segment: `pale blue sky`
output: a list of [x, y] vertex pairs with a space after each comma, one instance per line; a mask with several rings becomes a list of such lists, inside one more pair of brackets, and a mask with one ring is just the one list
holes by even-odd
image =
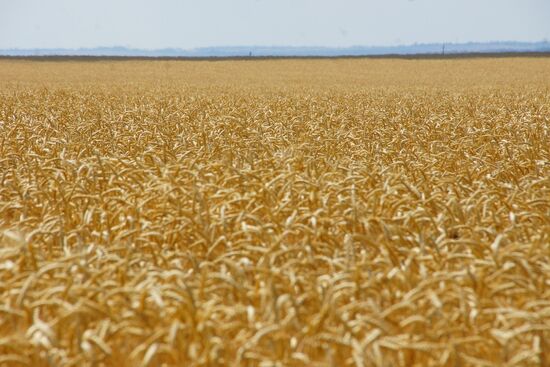
[[390, 45], [418, 43], [510, 40], [519, 41], [538, 41], [550, 37], [550, 0], [222, 0], [150, 0], [0, 0], [0, 48], [70, 48], [108, 46], [122, 46], [153, 49], [166, 47], [185, 48], [212, 46], [246, 45], [313, 46]]

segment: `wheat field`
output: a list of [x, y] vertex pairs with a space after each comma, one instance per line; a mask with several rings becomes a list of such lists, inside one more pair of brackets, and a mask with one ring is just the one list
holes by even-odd
[[430, 60], [378, 59], [219, 61], [48, 61], [0, 60], [0, 366], [550, 366], [550, 58], [471, 58]]

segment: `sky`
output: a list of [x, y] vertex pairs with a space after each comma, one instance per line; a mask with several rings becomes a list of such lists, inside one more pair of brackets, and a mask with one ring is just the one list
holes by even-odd
[[145, 49], [210, 47], [215, 46], [319, 46], [332, 47], [398, 45], [418, 43], [457, 43], [477, 41], [539, 41], [550, 38], [550, 0], [192, 0], [9, 0], [0, 0], [0, 49], [19, 48], [82, 48], [120, 46]]

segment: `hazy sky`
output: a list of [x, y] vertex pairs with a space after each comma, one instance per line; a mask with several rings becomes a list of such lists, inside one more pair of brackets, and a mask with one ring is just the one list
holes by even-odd
[[0, 0], [0, 48], [71, 48], [105, 46], [122, 46], [151, 49], [168, 47], [183, 48], [236, 45], [342, 46], [358, 45], [388, 45], [436, 42], [458, 42], [504, 40], [531, 41], [550, 39], [550, 0], [193, 0], [88, 0]]

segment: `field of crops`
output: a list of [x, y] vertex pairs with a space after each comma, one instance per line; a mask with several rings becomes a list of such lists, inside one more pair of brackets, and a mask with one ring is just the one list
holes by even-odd
[[478, 59], [442, 60], [360, 60], [166, 61], [29, 61], [0, 60], [0, 366], [500, 366], [550, 366], [550, 58]]

